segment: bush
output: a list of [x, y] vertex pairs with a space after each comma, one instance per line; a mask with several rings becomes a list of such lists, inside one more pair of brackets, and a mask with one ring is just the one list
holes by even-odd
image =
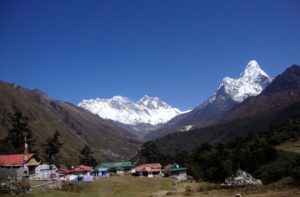
[[264, 182], [269, 182], [276, 181], [284, 177], [290, 176], [294, 175], [292, 169], [296, 167], [297, 165], [297, 154], [283, 151], [279, 151], [279, 157], [275, 160], [261, 167], [257, 170], [255, 172], [255, 176], [260, 179]]

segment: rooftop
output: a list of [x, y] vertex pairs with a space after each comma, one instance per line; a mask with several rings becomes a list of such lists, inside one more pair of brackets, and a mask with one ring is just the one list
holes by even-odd
[[[7, 155], [0, 155], [0, 166], [23, 166], [24, 162], [24, 154], [11, 154]], [[27, 157], [27, 161], [28, 161], [32, 158], [34, 154], [33, 153], [29, 153]], [[35, 164], [31, 164], [29, 161], [29, 165], [33, 165]]]

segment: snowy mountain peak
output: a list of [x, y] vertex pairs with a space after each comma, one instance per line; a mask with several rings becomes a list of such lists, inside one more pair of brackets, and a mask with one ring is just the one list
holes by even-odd
[[140, 99], [138, 100], [138, 104], [139, 103], [147, 105], [147, 103], [152, 102], [157, 102], [161, 100], [157, 97], [151, 97], [147, 95], [145, 95]]
[[260, 75], [264, 76], [269, 77], [261, 68], [259, 64], [258, 64], [256, 60], [251, 60], [247, 65], [244, 71], [240, 76], [243, 77], [248, 77], [248, 76], [252, 77], [256, 77], [256, 76]]
[[126, 102], [130, 99], [127, 98], [122, 96], [114, 96], [113, 95], [112, 100], [116, 100]]
[[261, 68], [259, 64], [255, 60], [251, 60], [247, 65], [242, 73], [241, 72], [240, 78], [234, 79], [235, 78], [226, 77], [224, 78], [217, 91], [210, 97], [206, 103], [210, 103], [215, 102], [215, 100], [219, 98], [220, 103], [224, 103], [224, 99], [228, 97], [232, 99], [233, 101], [238, 103], [243, 101], [247, 98], [251, 96], [255, 96], [259, 94], [269, 85], [272, 80], [272, 78], [267, 75]]
[[157, 97], [152, 97], [145, 95], [140, 99], [136, 102], [130, 101], [128, 98], [120, 96], [115, 96], [110, 99], [96, 99], [84, 100], [77, 105], [90, 111], [95, 114], [98, 114], [101, 118], [109, 119], [120, 122], [124, 124], [135, 125], [142, 123], [148, 124], [155, 125], [167, 122], [172, 118], [179, 114], [183, 113], [178, 109], [172, 107], [166, 103], [162, 101]]
[[151, 97], [147, 95], [146, 95], [140, 99], [137, 103], [138, 104], [146, 107], [150, 109], [157, 109], [161, 107], [165, 108], [166, 109], [171, 109], [172, 107], [159, 99], [158, 97]]

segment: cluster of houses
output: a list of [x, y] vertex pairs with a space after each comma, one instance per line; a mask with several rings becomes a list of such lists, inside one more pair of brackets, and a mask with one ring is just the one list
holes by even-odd
[[[135, 166], [129, 161], [122, 162], [102, 163], [95, 167], [80, 165], [74, 168], [69, 169], [63, 168], [57, 168], [55, 165], [43, 164], [41, 162], [37, 162], [34, 158], [34, 154], [28, 154], [28, 160], [27, 164], [29, 171], [30, 179], [39, 180], [61, 180], [73, 182], [81, 181], [85, 182], [89, 182], [99, 178], [105, 178], [111, 176], [117, 176], [130, 175], [144, 177], [173, 177], [179, 180], [187, 180], [186, 168], [182, 167], [175, 163], [164, 166], [158, 163], [146, 164]], [[24, 166], [24, 154], [13, 154], [11, 155], [0, 155], [0, 171], [5, 171], [10, 173], [10, 176], [22, 177], [24, 172], [23, 166]], [[4, 177], [6, 173], [2, 173]]]

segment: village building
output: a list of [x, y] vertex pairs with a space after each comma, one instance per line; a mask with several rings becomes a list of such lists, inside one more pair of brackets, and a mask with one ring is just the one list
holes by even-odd
[[171, 176], [186, 175], [186, 172], [187, 168], [182, 167], [178, 164], [176, 163], [172, 163], [174, 164], [169, 164], [165, 166], [163, 172], [165, 176]]
[[82, 175], [87, 175], [89, 176], [93, 169], [94, 168], [90, 166], [80, 165], [74, 169], [70, 170], [71, 173], [77, 175], [81, 174]]
[[54, 165], [44, 164], [40, 164], [42, 165], [38, 165], [35, 169], [35, 174], [34, 179], [45, 180], [50, 180], [57, 179], [58, 177], [58, 172], [57, 172], [58, 170], [56, 166]]
[[[24, 161], [24, 154], [11, 154], [7, 155], [0, 155], [0, 167], [2, 170], [2, 171], [6, 169], [12, 170], [15, 172], [15, 176], [18, 178], [22, 177], [24, 174], [24, 167], [23, 169]], [[33, 158], [34, 154], [30, 153], [27, 157], [27, 163], [29, 171], [29, 175], [32, 177], [35, 175], [36, 171], [36, 167], [40, 165], [40, 162], [38, 162]]]
[[73, 169], [70, 169], [60, 168], [58, 171], [59, 174], [64, 176], [72, 174], [75, 175], [90, 175], [93, 170], [93, 168], [89, 166], [81, 165], [79, 165], [79, 166]]
[[109, 176], [108, 172], [108, 168], [102, 167], [99, 165], [95, 167], [93, 172], [92, 173], [93, 176], [98, 177], [107, 177]]
[[138, 166], [131, 171], [132, 175], [139, 176], [141, 176], [152, 177], [161, 175], [161, 170], [162, 172], [161, 168], [162, 168], [161, 164], [157, 163], [153, 163], [155, 164], [145, 164]]
[[172, 177], [179, 181], [184, 181], [188, 179], [188, 177], [186, 173], [187, 168], [182, 167], [178, 164], [176, 163], [172, 163], [174, 164], [169, 164], [165, 166], [163, 171], [164, 175], [164, 176], [168, 177]]
[[69, 170], [65, 168], [59, 168], [57, 172], [58, 172], [59, 176], [61, 177], [65, 176], [69, 174]]
[[79, 165], [79, 166], [73, 169], [68, 170], [70, 169], [60, 168], [58, 171], [59, 174], [62, 178], [62, 180], [70, 182], [89, 182], [93, 181], [92, 172], [93, 172], [93, 168], [89, 166], [81, 165]]
[[106, 163], [101, 163], [100, 165], [96, 166], [97, 169], [101, 168], [105, 168], [107, 169], [109, 173], [114, 174], [120, 175], [129, 174], [130, 170], [133, 168], [133, 164], [129, 161], [125, 161], [127, 162], [122, 162]]

